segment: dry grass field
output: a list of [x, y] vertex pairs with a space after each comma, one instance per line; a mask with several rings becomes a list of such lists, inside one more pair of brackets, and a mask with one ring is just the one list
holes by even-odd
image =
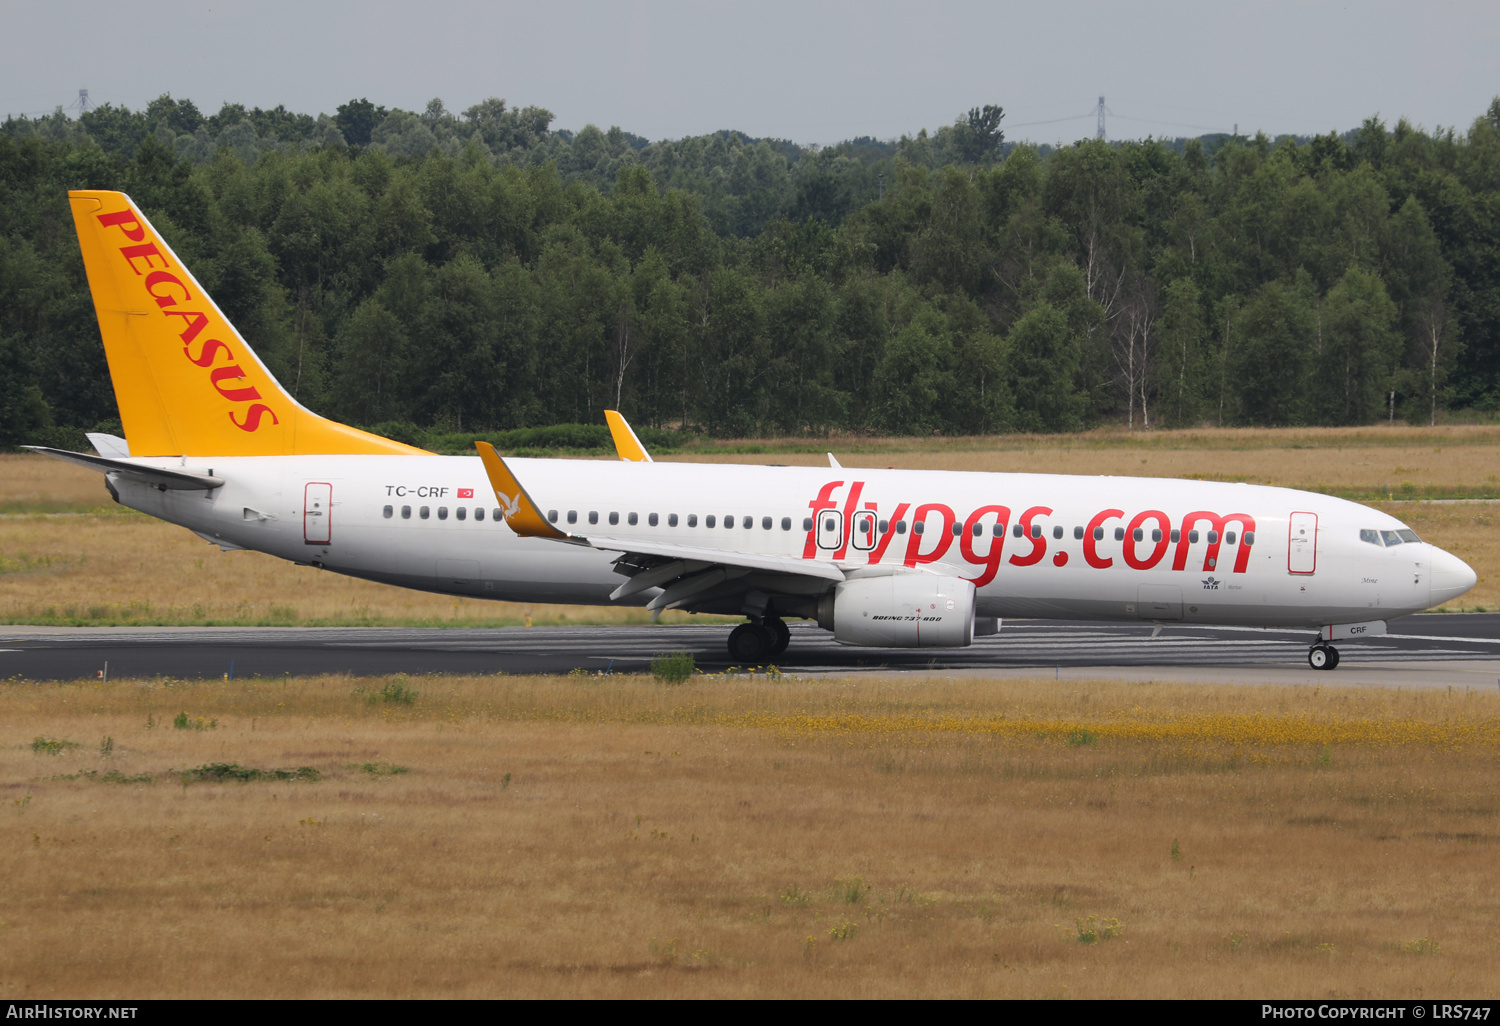
[[0, 694], [0, 991], [12, 999], [195, 997], [1442, 997], [1492, 994], [1498, 957], [1500, 694], [1419, 690], [1221, 687], [1105, 682], [699, 678], [675, 688], [640, 678], [329, 679], [198, 684], [158, 681], [8, 686]]
[[[501, 625], [574, 623], [641, 623], [649, 619], [640, 609], [522, 605], [441, 597], [341, 577], [255, 553], [219, 551], [186, 531], [122, 509], [109, 501], [100, 474], [30, 454], [0, 456], [0, 623], [48, 623]], [[1228, 479], [1324, 490], [1370, 502], [1406, 521], [1424, 537], [1465, 558], [1479, 573], [1480, 585], [1453, 607], [1471, 610], [1500, 608], [1500, 544], [1493, 526], [1500, 495], [1500, 426], [1398, 427], [1352, 429], [1214, 430], [1138, 433], [1103, 431], [1068, 436], [1011, 436], [965, 439], [832, 439], [828, 443], [849, 467], [868, 465], [964, 470], [1025, 471]], [[663, 459], [814, 464], [827, 461], [800, 439], [755, 443], [769, 453], [699, 453]], [[1445, 498], [1443, 502], [1401, 501], [1402, 495]], [[221, 585], [231, 572], [238, 585], [231, 596]]]

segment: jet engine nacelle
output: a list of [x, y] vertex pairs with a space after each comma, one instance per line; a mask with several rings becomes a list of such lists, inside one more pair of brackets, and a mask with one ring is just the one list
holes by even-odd
[[833, 631], [837, 643], [865, 647], [919, 648], [932, 647], [965, 647], [973, 642], [975, 623], [975, 588], [972, 582], [961, 578], [917, 573], [855, 579], [840, 584], [819, 602], [819, 625]]

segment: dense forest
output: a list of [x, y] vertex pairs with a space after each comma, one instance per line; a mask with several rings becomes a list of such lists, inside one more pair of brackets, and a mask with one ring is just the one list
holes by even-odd
[[319, 117], [226, 104], [215, 116], [164, 95], [141, 112], [110, 106], [0, 124], [0, 444], [70, 441], [117, 416], [65, 195], [71, 187], [128, 191], [286, 386], [318, 412], [416, 441], [427, 431], [485, 431], [601, 421], [601, 409], [617, 406], [638, 424], [728, 437], [851, 430], [907, 434], [1074, 430], [1106, 422], [1131, 426], [1356, 424], [1397, 417], [1425, 424], [1452, 411], [1500, 411], [1500, 98], [1463, 133], [1368, 120], [1356, 130], [1307, 139], [1242, 136], [1038, 147], [1006, 141], [1000, 107], [978, 107], [931, 134], [808, 147], [731, 132], [652, 143], [622, 130], [553, 131], [550, 111], [489, 100], [454, 115], [435, 99], [419, 114], [355, 100]]

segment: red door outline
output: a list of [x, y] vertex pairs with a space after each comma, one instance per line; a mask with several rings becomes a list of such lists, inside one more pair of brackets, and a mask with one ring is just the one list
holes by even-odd
[[311, 482], [305, 486], [304, 517], [304, 543], [311, 545], [326, 545], [331, 543], [331, 528], [332, 484], [327, 482]]
[[[1290, 574], [1311, 575], [1316, 571], [1318, 519], [1316, 512], [1296, 511], [1289, 516], [1289, 523], [1287, 567]], [[1297, 542], [1300, 536], [1309, 550], [1301, 553], [1297, 549]], [[1299, 535], [1299, 527], [1304, 533]], [[1294, 557], [1299, 557], [1294, 564]]]

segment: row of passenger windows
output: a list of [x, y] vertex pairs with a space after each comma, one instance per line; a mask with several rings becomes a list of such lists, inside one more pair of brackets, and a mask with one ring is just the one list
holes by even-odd
[[[428, 506], [417, 507], [416, 514], [419, 519], [426, 520], [432, 517], [432, 508]], [[452, 512], [458, 521], [465, 521], [469, 515], [469, 507], [458, 507]], [[482, 507], [473, 507], [472, 512], [473, 520], [484, 521], [486, 517], [486, 509]], [[447, 520], [450, 512], [448, 507], [440, 506], [436, 508], [436, 516], [438, 520]], [[400, 518], [411, 519], [413, 515], [413, 506], [405, 505], [400, 508]], [[383, 518], [390, 519], [395, 516], [395, 507], [386, 504], [383, 508]], [[496, 508], [492, 510], [492, 519], [497, 522], [502, 521], [503, 515], [502, 509]]]
[[[879, 520], [874, 529], [882, 536], [893, 530], [898, 534], [924, 534], [927, 523]], [[841, 527], [839, 517], [826, 517], [823, 530], [836, 533]], [[991, 535], [998, 538], [1008, 528], [1005, 523], [997, 522], [989, 526]], [[739, 525], [744, 529], [754, 529], [755, 517], [746, 515], [739, 518]], [[703, 526], [710, 529], [720, 525], [715, 514], [703, 516]], [[569, 509], [564, 518], [568, 525], [579, 523], [579, 511]], [[760, 528], [773, 531], [775, 523], [771, 516], [760, 517]], [[732, 529], [737, 525], [734, 514], [722, 517], [722, 528]], [[626, 523], [631, 526], [639, 525], [640, 515], [634, 511], [625, 514]], [[612, 511], [606, 514], [608, 525], [620, 524], [621, 513]], [[1009, 526], [1014, 537], [1023, 537], [1026, 533], [1020, 522]], [[687, 514], [686, 526], [693, 529], [699, 526], [698, 514]], [[647, 526], [660, 526], [659, 513], [646, 514]], [[601, 513], [589, 510], [586, 523], [599, 525]], [[666, 516], [667, 527], [679, 526], [679, 514], [671, 513]], [[792, 530], [793, 518], [781, 517], [779, 527], [784, 531]], [[1041, 538], [1044, 530], [1040, 524], [1032, 524], [1030, 533], [1032, 538]], [[869, 531], [860, 521], [870, 514], [856, 514], [855, 531]], [[1052, 538], [1063, 539], [1065, 528], [1058, 524], [1052, 528]], [[974, 537], [984, 534], [984, 525], [975, 522], [970, 529]], [[1133, 539], [1138, 542], [1145, 540], [1146, 531], [1137, 527], [1133, 532]], [[812, 531], [814, 524], [812, 517], [802, 519], [802, 531]], [[1115, 527], [1114, 534], [1115, 541], [1124, 541], [1126, 528]], [[1220, 541], [1219, 532], [1209, 531], [1206, 538], [1211, 545]], [[1103, 540], [1106, 534], [1103, 527], [1094, 527], [1094, 540]], [[1236, 532], [1230, 531], [1223, 536], [1226, 544], [1236, 544]], [[1077, 525], [1072, 532], [1076, 540], [1084, 539], [1085, 529]], [[1197, 543], [1201, 538], [1197, 529], [1188, 532], [1189, 543]], [[963, 534], [964, 526], [956, 521], [951, 526], [952, 535]], [[559, 523], [560, 511], [548, 510], [548, 521]], [[1150, 532], [1152, 542], [1161, 542], [1162, 530], [1156, 529]], [[1179, 542], [1181, 531], [1172, 528], [1169, 541]], [[1254, 545], [1254, 532], [1245, 532], [1244, 544]]]
[[[1381, 532], [1361, 530], [1361, 540], [1375, 544], [1395, 545], [1419, 540], [1411, 530]], [[907, 534], [909, 524], [904, 521], [879, 520], [876, 529], [881, 536], [893, 530], [899, 535]], [[840, 531], [839, 517], [827, 517], [823, 527], [828, 532]], [[755, 528], [756, 517], [746, 515], [738, 518], [739, 526], [747, 530]], [[989, 527], [991, 536], [998, 537], [1005, 532], [1007, 525], [997, 521]], [[703, 527], [714, 528], [721, 522], [715, 514], [703, 516]], [[462, 522], [469, 517], [469, 507], [455, 507], [454, 518]], [[432, 507], [422, 506], [416, 509], [417, 518], [426, 520], [432, 517]], [[776, 525], [772, 517], [764, 516], [760, 518], [761, 530], [773, 530]], [[910, 523], [910, 531], [918, 536], [925, 533], [925, 521]], [[736, 516], [726, 514], [722, 519], [723, 529], [736, 528]], [[621, 513], [612, 510], [606, 514], [608, 525], [620, 524]], [[486, 520], [486, 508], [477, 506], [472, 509], [473, 520]], [[1026, 532], [1020, 523], [1009, 525], [1014, 538], [1024, 537]], [[638, 513], [630, 512], [625, 514], [627, 525], [637, 526], [641, 520]], [[1055, 525], [1051, 532], [1053, 539], [1063, 540], [1066, 531], [1062, 525]], [[647, 526], [660, 526], [659, 513], [646, 513]], [[695, 528], [700, 524], [698, 514], [687, 514], [686, 527]], [[792, 517], [781, 517], [779, 525], [782, 531], [792, 531]], [[1131, 533], [1135, 542], [1146, 541], [1146, 531], [1138, 527]], [[587, 524], [598, 525], [601, 515], [598, 511], [588, 511]], [[666, 514], [667, 527], [679, 527], [678, 513]], [[437, 520], [448, 520], [449, 507], [440, 506], [436, 508]], [[1040, 539], [1043, 534], [1042, 525], [1032, 524], [1029, 536]], [[578, 510], [568, 510], [565, 523], [578, 524]], [[400, 508], [401, 519], [412, 519], [413, 507], [407, 505]], [[1116, 527], [1113, 531], [1114, 541], [1124, 541], [1126, 528]], [[1192, 544], [1200, 542], [1200, 531], [1190, 529], [1187, 540]], [[983, 536], [984, 526], [976, 522], [970, 528], [974, 537]], [[1154, 543], [1162, 541], [1163, 531], [1153, 528], [1149, 538]], [[1083, 540], [1085, 527], [1075, 526], [1072, 532], [1074, 540]], [[1092, 533], [1095, 541], [1105, 539], [1105, 528], [1095, 527]], [[1224, 533], [1223, 542], [1236, 545], [1236, 531]], [[558, 523], [561, 514], [555, 508], [547, 513], [549, 522]], [[396, 515], [394, 506], [383, 507], [383, 518], [390, 519]], [[1171, 529], [1169, 541], [1176, 544], [1181, 538], [1180, 529]], [[1208, 544], [1220, 543], [1219, 532], [1208, 531]], [[813, 517], [804, 517], [802, 531], [813, 530]], [[950, 529], [955, 536], [963, 534], [963, 525], [955, 521]], [[496, 523], [503, 518], [503, 511], [496, 507], [490, 514]], [[1243, 543], [1254, 545], [1254, 532], [1244, 532]], [[856, 523], [855, 531], [869, 531], [864, 524]], [[865, 519], [861, 513], [856, 520]]]
[[1390, 547], [1406, 543], [1417, 543], [1421, 540], [1416, 533], [1409, 529], [1393, 530], [1381, 530], [1361, 529], [1360, 534], [1360, 541], [1383, 547]]

